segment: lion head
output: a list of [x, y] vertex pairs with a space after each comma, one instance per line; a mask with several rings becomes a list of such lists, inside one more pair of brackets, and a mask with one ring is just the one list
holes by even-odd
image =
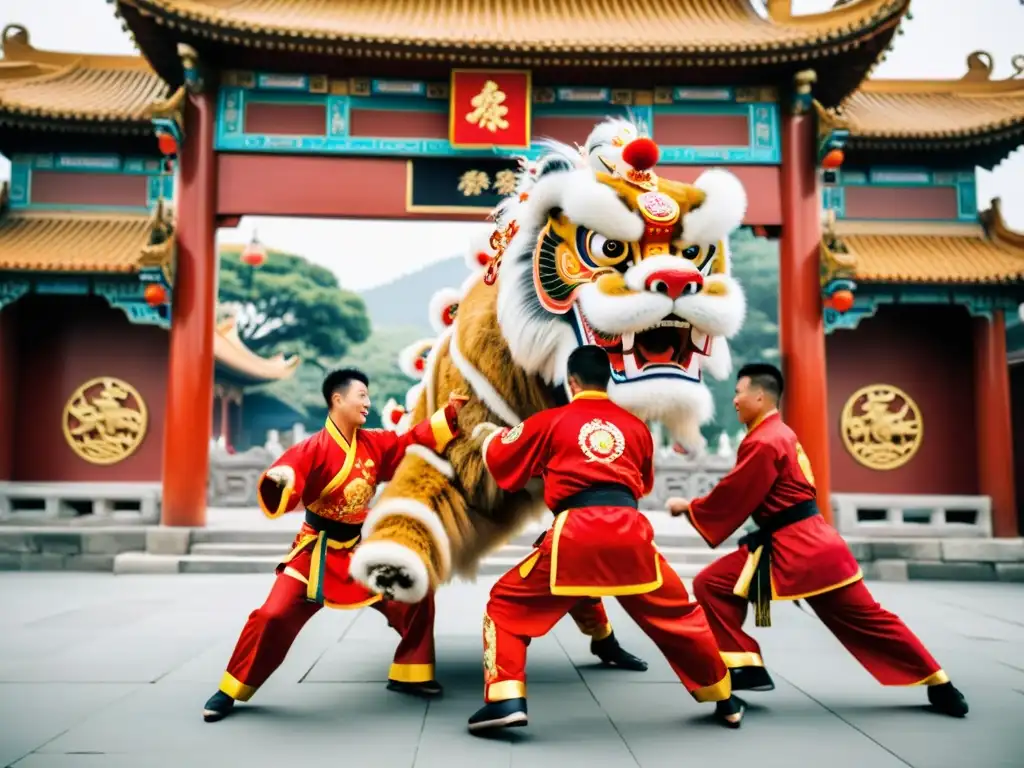
[[642, 418], [663, 420], [677, 436], [712, 418], [712, 396], [701, 380], [705, 368], [721, 376], [723, 365], [713, 365], [712, 357], [728, 353], [725, 340], [739, 332], [746, 311], [742, 288], [729, 274], [728, 235], [742, 223], [747, 197], [737, 178], [725, 170], [707, 170], [692, 186], [657, 176], [658, 147], [635, 124], [616, 119], [598, 125], [580, 152], [553, 141], [523, 180], [529, 191], [502, 205], [496, 216], [506, 235], [501, 261], [497, 306], [498, 320], [516, 363], [554, 387], [564, 383], [567, 357], [580, 344], [598, 344], [607, 350], [612, 363], [612, 398]]

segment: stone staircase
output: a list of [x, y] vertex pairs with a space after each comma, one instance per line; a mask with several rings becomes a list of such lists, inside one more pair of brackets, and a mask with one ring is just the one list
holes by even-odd
[[[222, 574], [271, 573], [292, 544], [295, 530], [275, 529], [256, 529], [205, 528], [192, 530], [187, 554], [164, 555], [147, 552], [123, 552], [116, 557], [114, 569], [116, 573], [211, 573]], [[681, 577], [692, 578], [705, 564], [735, 548], [735, 542], [728, 542], [716, 551], [710, 550], [700, 537], [692, 530], [657, 534], [657, 547]], [[478, 572], [478, 576], [496, 576], [504, 573], [530, 554], [542, 528], [537, 526], [525, 532], [485, 559]]]

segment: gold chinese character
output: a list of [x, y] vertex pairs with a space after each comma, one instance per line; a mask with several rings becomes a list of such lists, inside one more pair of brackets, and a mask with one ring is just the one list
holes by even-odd
[[94, 464], [109, 465], [124, 460], [139, 447], [146, 433], [148, 415], [146, 406], [139, 392], [124, 381], [110, 377], [102, 377], [85, 382], [72, 395], [65, 407], [63, 419], [64, 436], [71, 449], [84, 460]]
[[458, 183], [458, 190], [465, 196], [479, 196], [490, 187], [490, 179], [487, 173], [477, 170], [469, 170], [462, 174]]
[[473, 97], [470, 103], [475, 109], [464, 117], [466, 121], [495, 133], [499, 130], [506, 130], [509, 126], [509, 122], [503, 118], [508, 114], [508, 107], [503, 104], [506, 99], [506, 94], [500, 90], [498, 84], [491, 80], [487, 80], [480, 93]]
[[517, 181], [515, 172], [511, 170], [502, 170], [496, 174], [493, 186], [494, 191], [501, 195], [510, 195], [514, 193], [517, 185]]

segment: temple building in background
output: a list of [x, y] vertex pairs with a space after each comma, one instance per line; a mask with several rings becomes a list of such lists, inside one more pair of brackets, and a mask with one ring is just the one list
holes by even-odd
[[[1020, 145], [1024, 131], [1024, 79], [993, 80], [991, 57], [974, 53], [956, 81], [888, 81], [869, 78], [907, 18], [909, 0], [861, 0], [808, 16], [792, 16], [788, 0], [769, 0], [764, 18], [745, 0], [628, 6], [614, 23], [591, 15], [575, 19], [570, 40], [551, 35], [553, 9], [506, 19], [492, 5], [440, 2], [412, 28], [396, 24], [394, 15], [352, 17], [350, 6], [305, 0], [214, 2], [195, 0], [117, 0], [114, 6], [145, 58], [83, 56], [35, 51], [20, 27], [5, 30], [5, 66], [0, 71], [0, 150], [15, 160], [9, 207], [0, 228], [0, 262], [6, 270], [0, 322], [4, 370], [16, 365], [20, 376], [0, 381], [0, 415], [33, 407], [41, 445], [65, 445], [60, 410], [86, 381], [107, 376], [132, 387], [170, 429], [132, 449], [162, 469], [162, 522], [172, 526], [203, 526], [212, 412], [193, 406], [215, 396], [214, 371], [235, 365], [235, 387], [281, 374], [292, 362], [232, 358], [215, 320], [216, 230], [248, 215], [480, 220], [510, 189], [515, 154], [537, 155], [541, 136], [577, 143], [607, 114], [631, 114], [646, 123], [661, 149], [660, 176], [690, 182], [709, 166], [725, 166], [745, 184], [750, 202], [745, 225], [780, 241], [780, 345], [789, 387], [784, 416], [797, 432], [814, 467], [823, 511], [851, 534], [884, 520], [910, 535], [1018, 536], [1020, 523], [1013, 457], [1024, 454], [1021, 430], [1014, 439], [1005, 319], [1024, 299], [1024, 238], [1006, 226], [997, 201], [977, 209], [975, 167], [992, 168]], [[502, 91], [511, 118], [486, 136], [454, 119], [489, 81]], [[20, 338], [52, 326], [53, 341], [66, 350], [91, 349], [89, 370], [30, 356]], [[116, 219], [135, 239], [98, 235], [61, 240], [55, 234]], [[43, 237], [8, 250], [24, 218], [58, 218]], [[118, 469], [85, 461], [76, 470], [83, 479]], [[8, 455], [0, 453], [0, 478], [21, 479]], [[16, 285], [78, 285], [45, 291]], [[233, 406], [218, 418], [230, 433]], [[60, 258], [43, 255], [69, 241]], [[130, 367], [145, 358], [145, 374]]]

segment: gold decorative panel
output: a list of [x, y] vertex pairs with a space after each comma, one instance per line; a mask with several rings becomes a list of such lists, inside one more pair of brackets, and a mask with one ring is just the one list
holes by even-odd
[[112, 377], [100, 377], [89, 380], [77, 388], [65, 405], [62, 417], [63, 431], [67, 443], [78, 456], [91, 464], [110, 465], [123, 461], [137, 449], [144, 439], [148, 424], [148, 412], [144, 400], [136, 389], [126, 382]]
[[862, 465], [875, 470], [884, 471], [896, 469], [910, 461], [919, 449], [923, 438], [923, 422], [919, 407], [907, 393], [894, 386], [886, 384], [872, 384], [854, 392], [843, 407], [840, 419], [840, 429], [844, 445], [853, 458]]

